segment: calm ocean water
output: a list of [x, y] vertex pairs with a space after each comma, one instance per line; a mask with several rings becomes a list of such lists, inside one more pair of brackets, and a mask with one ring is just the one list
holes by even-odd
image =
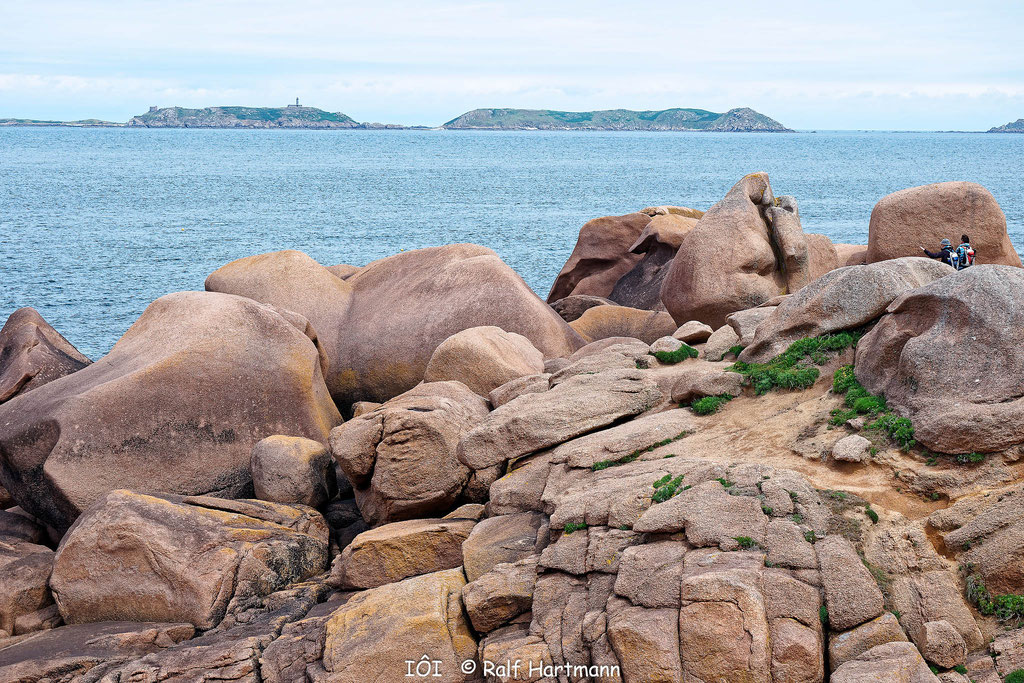
[[462, 132], [422, 131], [280, 131], [0, 128], [0, 324], [16, 307], [32, 306], [83, 352], [95, 359], [107, 351], [153, 299], [172, 291], [202, 288], [206, 275], [229, 260], [288, 247], [305, 251], [323, 264], [361, 264], [399, 251], [454, 242], [475, 242], [492, 248], [543, 297], [574, 244], [579, 227], [591, 217], [625, 213], [655, 204], [678, 204], [707, 209], [747, 172], [768, 171], [775, 193], [797, 196], [805, 231], [824, 233], [837, 242], [866, 243], [869, 214], [877, 199], [900, 188], [947, 180], [972, 180], [987, 186], [1002, 205], [1018, 252], [1024, 245], [1024, 136], [945, 133], [808, 133], [786, 134]]

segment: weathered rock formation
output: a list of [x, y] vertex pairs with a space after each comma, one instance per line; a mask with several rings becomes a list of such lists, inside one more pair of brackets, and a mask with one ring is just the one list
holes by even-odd
[[53, 328], [33, 308], [21, 308], [12, 313], [0, 332], [0, 403], [81, 369], [91, 362]]
[[247, 495], [252, 489], [249, 464], [252, 447], [267, 435], [288, 434], [325, 442], [330, 429], [342, 420], [323, 383], [323, 360], [304, 318], [241, 297], [205, 292], [180, 292], [154, 301], [104, 358], [80, 370], [0, 405], [0, 481], [24, 509], [62, 531], [88, 506], [109, 491], [118, 488], [186, 494]]

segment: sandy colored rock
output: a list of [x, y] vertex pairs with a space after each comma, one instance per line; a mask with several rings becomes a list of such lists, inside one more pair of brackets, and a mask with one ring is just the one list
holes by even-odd
[[848, 462], [862, 463], [870, 460], [870, 449], [872, 445], [871, 441], [864, 437], [855, 434], [844, 437], [835, 443], [832, 449], [832, 457], [836, 460]]
[[830, 272], [788, 298], [775, 309], [774, 313], [759, 325], [752, 341], [739, 358], [748, 362], [766, 362], [785, 351], [788, 346], [799, 339], [858, 328], [880, 317], [892, 302], [902, 295], [954, 272], [949, 266], [929, 259], [913, 257], [894, 260], [862, 267], [845, 267]]
[[829, 663], [832, 671], [848, 661], [852, 660], [876, 646], [892, 642], [909, 642], [894, 614], [886, 611], [882, 616], [862, 624], [850, 630], [839, 633], [833, 632], [829, 639]]
[[830, 679], [831, 683], [876, 683], [880, 681], [891, 683], [937, 683], [938, 679], [929, 669], [927, 664], [913, 643], [895, 642], [876, 646], [852, 660], [845, 663], [834, 671]]
[[207, 278], [206, 289], [241, 295], [292, 310], [310, 319], [330, 360], [327, 385], [340, 405], [362, 400], [382, 402], [414, 387], [422, 378], [433, 351], [446, 339], [459, 331], [480, 326], [496, 326], [508, 332], [525, 335], [546, 357], [565, 356], [583, 344], [582, 340], [491, 250], [476, 245], [458, 244], [408, 251], [370, 263], [343, 281], [300, 252], [279, 252], [242, 259], [223, 266]]
[[0, 641], [14, 634], [16, 621], [20, 618], [35, 612], [53, 603], [48, 584], [55, 552], [44, 546], [9, 537], [0, 537], [0, 590]]
[[475, 659], [477, 646], [465, 618], [461, 594], [466, 582], [461, 570], [453, 569], [407, 579], [359, 593], [334, 612], [326, 624], [323, 667], [333, 683], [363, 683], [367, 681], [399, 680], [407, 671], [406, 659], [419, 659], [417, 652], [429, 653], [431, 659], [440, 660], [445, 681], [467, 681], [474, 677], [460, 673], [462, 661]]
[[719, 545], [724, 550], [738, 549], [736, 537], [747, 537], [761, 545], [765, 542], [766, 519], [756, 498], [730, 495], [719, 481], [705, 481], [695, 485], [690, 489], [681, 491], [667, 501], [654, 505], [645, 512], [633, 527], [636, 532], [661, 533], [672, 533], [685, 530], [688, 542], [697, 547]]
[[332, 568], [331, 583], [342, 589], [366, 589], [396, 582], [409, 577], [459, 567], [463, 564], [462, 545], [476, 523], [471, 520], [418, 519], [387, 524], [359, 533], [344, 550]]
[[635, 605], [649, 608], [668, 607], [680, 607], [680, 586], [683, 568], [683, 558], [689, 546], [683, 541], [660, 541], [627, 547], [623, 552], [614, 587], [617, 594], [628, 599]]
[[890, 305], [887, 313], [857, 347], [856, 377], [868, 391], [885, 396], [890, 406], [914, 423], [914, 438], [928, 448], [943, 453], [991, 452], [1024, 442], [1024, 402], [1017, 379], [1024, 370], [1024, 271], [1008, 266], [977, 265], [905, 294]]
[[234, 501], [205, 497], [151, 496], [121, 490], [109, 492], [86, 511], [62, 541], [55, 556], [50, 585], [66, 624], [119, 620], [188, 622], [199, 628], [210, 629], [220, 623], [231, 601], [263, 595], [327, 570], [328, 530], [323, 518], [310, 508], [255, 501]]
[[722, 361], [724, 357], [733, 347], [738, 345], [740, 340], [738, 335], [730, 325], [726, 324], [714, 331], [707, 341], [703, 349], [703, 356], [706, 360], [714, 362]]
[[300, 504], [318, 508], [327, 503], [338, 491], [333, 459], [327, 447], [322, 443], [301, 437], [275, 435], [263, 439], [254, 446], [251, 456], [250, 465], [256, 498], [265, 501], [288, 504]]
[[1021, 262], [1007, 234], [1006, 218], [995, 199], [989, 191], [976, 183], [957, 181], [920, 186], [897, 191], [882, 198], [872, 210], [869, 231], [867, 262], [872, 263], [888, 259], [919, 255], [921, 245], [935, 252], [941, 239], [950, 239], [956, 247], [962, 232], [968, 234], [977, 253], [977, 264], [999, 264], [1020, 267]]
[[354, 418], [377, 409], [382, 405], [380, 402], [359, 401], [352, 404], [352, 417]]
[[615, 305], [590, 308], [569, 325], [587, 341], [593, 341], [611, 337], [633, 337], [650, 344], [661, 337], [671, 335], [677, 327], [671, 316], [664, 312], [644, 310]]
[[547, 373], [540, 373], [515, 378], [490, 391], [488, 397], [492, 407], [497, 408], [523, 394], [530, 393], [540, 393], [548, 389], [551, 375]]
[[602, 297], [587, 295], [571, 295], [550, 303], [550, 306], [567, 322], [571, 322], [577, 319], [587, 310], [595, 306], [606, 305], [616, 305], [615, 301]]
[[688, 344], [700, 343], [708, 341], [714, 331], [710, 326], [698, 321], [688, 321], [677, 328], [672, 337]]
[[522, 335], [507, 332], [493, 325], [466, 329], [456, 333], [440, 344], [434, 351], [424, 373], [424, 381], [429, 382], [452, 380], [461, 382], [480, 395], [486, 396], [492, 390], [516, 378], [543, 373], [544, 369], [544, 356]]
[[462, 436], [488, 414], [485, 401], [460, 382], [449, 381], [423, 384], [383, 404], [380, 408], [354, 418], [331, 431], [330, 450], [353, 487], [360, 510], [368, 523], [379, 524], [447, 512], [464, 492], [470, 477], [470, 469], [458, 460], [455, 451]]
[[676, 351], [682, 347], [683, 343], [671, 336], [666, 336], [658, 339], [650, 345], [650, 350], [652, 354], [660, 352], [665, 353], [670, 353]]
[[458, 454], [460, 461], [475, 470], [493, 466], [513, 458], [554, 446], [628, 416], [636, 415], [654, 406], [662, 396], [656, 384], [636, 369], [625, 369], [572, 377], [546, 392], [522, 395], [493, 411], [475, 427], [468, 431], [459, 443]]
[[680, 214], [667, 214], [653, 216], [629, 251], [643, 256], [639, 262], [618, 280], [608, 297], [620, 305], [649, 310], [664, 310], [660, 295], [662, 284], [671, 262], [684, 238], [697, 223], [699, 218]]
[[26, 307], [14, 311], [0, 330], [0, 403], [81, 369], [91, 362], [42, 318], [36, 310]]
[[681, 680], [682, 676], [679, 648], [679, 623], [678, 612], [674, 609], [650, 609], [639, 607], [627, 607], [608, 617], [608, 640], [622, 665], [623, 680], [669, 683]]
[[843, 244], [837, 243], [833, 245], [836, 251], [837, 257], [838, 267], [860, 265], [865, 265], [867, 262], [867, 245], [863, 245]]
[[0, 448], [4, 453], [0, 479], [23, 508], [60, 531], [66, 529], [86, 507], [112, 489], [125, 488], [192, 495], [210, 493], [228, 496], [246, 495], [251, 490], [250, 453], [257, 441], [274, 434], [301, 436], [322, 442], [341, 418], [323, 382], [323, 360], [305, 320], [242, 297], [204, 292], [179, 292], [155, 300], [102, 360], [0, 406]]
[[701, 397], [726, 395], [737, 396], [741, 394], [744, 377], [738, 373], [727, 371], [733, 364], [729, 362], [717, 362], [695, 361], [684, 364], [679, 370], [678, 376], [671, 390], [671, 399], [673, 403], [688, 404]]
[[726, 318], [726, 323], [733, 328], [739, 338], [738, 345], [746, 346], [752, 343], [758, 326], [774, 312], [775, 308], [762, 306], [740, 311], [729, 314]]
[[871, 575], [864, 566], [850, 542], [840, 536], [834, 535], [820, 540], [815, 544], [830, 626], [837, 630], [845, 630], [861, 624], [882, 614], [884, 601], [882, 594]]
[[463, 600], [469, 617], [474, 629], [480, 633], [487, 633], [518, 616], [529, 611], [532, 605], [537, 572], [537, 556], [532, 556], [513, 563], [500, 563], [472, 582], [467, 583], [463, 590]]
[[697, 421], [689, 411], [675, 409], [636, 418], [619, 425], [585, 435], [559, 445], [552, 451], [551, 462], [567, 462], [571, 467], [588, 468], [601, 461], [615, 461], [663, 442], [674, 441], [695, 430]]
[[466, 577], [471, 582], [475, 581], [498, 565], [504, 563], [514, 563], [538, 553], [548, 544], [548, 525], [544, 516], [534, 512], [523, 512], [492, 517], [483, 520], [477, 524], [463, 544], [462, 552]]
[[36, 633], [6, 647], [0, 646], [0, 681], [67, 681], [82, 677], [99, 664], [113, 664], [158, 651], [190, 638], [195, 630], [192, 625], [179, 623], [145, 623], [123, 621], [68, 626]]
[[593, 219], [583, 225], [572, 253], [556, 278], [547, 299], [549, 304], [571, 295], [587, 295], [608, 297], [618, 280], [633, 268], [642, 256], [628, 251], [652, 218], [640, 212], [619, 216], [610, 216]]
[[924, 624], [924, 634], [921, 652], [926, 660], [946, 669], [965, 664], [967, 655], [967, 646], [962, 636], [948, 621], [942, 620], [928, 622]]
[[326, 268], [330, 273], [343, 280], [347, 279], [358, 272], [361, 268], [357, 266], [346, 264], [338, 264], [330, 266], [326, 266]]

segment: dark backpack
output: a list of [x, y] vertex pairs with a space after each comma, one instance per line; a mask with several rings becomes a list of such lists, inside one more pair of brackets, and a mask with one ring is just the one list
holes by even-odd
[[969, 243], [963, 243], [957, 248], [958, 262], [957, 269], [963, 269], [973, 265], [974, 265], [976, 253]]

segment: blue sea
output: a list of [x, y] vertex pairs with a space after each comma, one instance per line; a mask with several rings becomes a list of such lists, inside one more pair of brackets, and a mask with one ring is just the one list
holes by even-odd
[[572, 249], [580, 226], [591, 217], [631, 212], [650, 205], [675, 204], [707, 209], [747, 172], [768, 171], [775, 193], [797, 196], [805, 231], [824, 233], [837, 242], [866, 243], [870, 211], [879, 198], [898, 189], [937, 181], [973, 180], [987, 187], [1002, 205], [1017, 250], [1024, 248], [1024, 136], [955, 133], [811, 132], [780, 134], [405, 131], [286, 131], [0, 128], [0, 322], [20, 306], [32, 306], [84, 353], [95, 359], [105, 353], [152, 300], [168, 292], [202, 288], [206, 275], [226, 262], [248, 255], [287, 248], [303, 250], [324, 264], [361, 264], [399, 251], [456, 242], [474, 242], [492, 248], [543, 297]]

